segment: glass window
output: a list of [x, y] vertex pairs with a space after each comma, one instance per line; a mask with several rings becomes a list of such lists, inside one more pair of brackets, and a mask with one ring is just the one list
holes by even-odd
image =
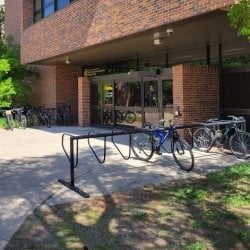
[[163, 103], [163, 107], [167, 106], [168, 105], [172, 105], [173, 103], [173, 84], [172, 80], [163, 80], [162, 83], [162, 89], [163, 101], [162, 99]]
[[52, 14], [57, 10], [59, 10], [73, 2], [73, 0], [33, 0], [34, 2], [34, 22], [39, 21], [39, 20]]
[[156, 81], [146, 81], [145, 84], [144, 104], [145, 107], [158, 107], [158, 82]]
[[48, 16], [54, 13], [55, 9], [54, 2], [54, 0], [44, 0], [43, 11], [43, 13], [44, 17]]
[[115, 85], [116, 91], [116, 99], [116, 105], [119, 106], [140, 106], [141, 104], [141, 83], [136, 81], [132, 82], [116, 81], [116, 87]]
[[57, 3], [57, 9], [59, 10], [68, 5], [69, 3], [70, 5], [70, 0], [58, 0]]

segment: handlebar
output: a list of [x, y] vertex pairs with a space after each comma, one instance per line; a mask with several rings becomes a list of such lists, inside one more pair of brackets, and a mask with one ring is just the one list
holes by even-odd
[[238, 117], [233, 115], [229, 115], [226, 117], [230, 118], [234, 121], [239, 121], [244, 120], [244, 117], [240, 116]]

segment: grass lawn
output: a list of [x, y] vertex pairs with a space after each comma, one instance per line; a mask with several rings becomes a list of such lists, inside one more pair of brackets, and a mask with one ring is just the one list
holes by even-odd
[[6, 249], [94, 249], [98, 250], [139, 249], [181, 249], [185, 250], [226, 249], [250, 249], [250, 162], [229, 167], [222, 172], [208, 174], [206, 178], [178, 183], [173, 183], [166, 185], [144, 187], [143, 189], [136, 189], [126, 193], [115, 193], [109, 196], [87, 199], [72, 203], [50, 207], [40, 207], [28, 218], [8, 244]]

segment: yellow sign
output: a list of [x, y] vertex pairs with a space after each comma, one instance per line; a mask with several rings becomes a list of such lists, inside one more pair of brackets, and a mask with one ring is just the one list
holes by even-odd
[[91, 76], [96, 76], [97, 74], [98, 73], [105, 72], [105, 69], [99, 68], [94, 68], [90, 69], [85, 69], [84, 72], [84, 76], [88, 77]]

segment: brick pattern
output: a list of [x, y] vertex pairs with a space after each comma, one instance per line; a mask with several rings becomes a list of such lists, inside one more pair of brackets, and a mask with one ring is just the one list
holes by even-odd
[[58, 106], [62, 103], [68, 105], [70, 105], [71, 109], [71, 114], [70, 121], [71, 119], [71, 124], [77, 124], [78, 122], [77, 115], [78, 117], [78, 77], [82, 75], [82, 72], [81, 67], [76, 66], [72, 66], [66, 65], [68, 66], [56, 66], [55, 78], [56, 80], [56, 97], [55, 102], [57, 107]]
[[33, 88], [29, 96], [29, 102], [33, 107], [37, 107], [42, 106], [46, 108], [58, 107], [61, 104], [71, 105], [71, 115], [70, 120], [71, 124], [77, 124], [78, 122], [78, 86], [78, 78], [82, 73], [81, 67], [71, 66], [38, 66], [40, 70], [40, 77], [38, 81]]
[[[135, 0], [128, 1], [108, 0], [97, 1], [89, 0], [77, 0], [68, 6], [48, 17], [32, 25], [33, 20], [32, 9], [33, 0], [24, 0], [23, 9], [23, 25], [24, 29], [22, 33], [22, 48], [21, 53], [23, 62], [28, 63], [88, 47], [130, 35], [187, 18], [228, 6], [234, 3], [234, 0], [188, 0], [184, 1], [170, 0], [145, 0], [141, 1]], [[18, 2], [21, 0], [8, 0], [7, 1]]]
[[78, 80], [78, 125], [83, 127], [86, 126], [90, 126], [90, 83], [87, 77], [79, 77]]
[[174, 112], [179, 105], [182, 116], [174, 118], [177, 124], [189, 124], [194, 121], [204, 121], [211, 118], [219, 117], [220, 113], [220, 95], [219, 72], [218, 67], [210, 66], [199, 66], [180, 65], [172, 67], [173, 73], [173, 99], [174, 101], [173, 106]]
[[43, 107], [48, 108], [55, 107], [56, 93], [56, 82], [55, 78], [56, 68], [55, 66], [40, 66], [36, 66], [39, 68], [40, 76], [40, 77], [37, 82], [34, 86], [29, 96], [29, 103], [34, 107], [45, 106]]
[[23, 15], [22, 1], [20, 0], [16, 1], [10, 0], [5, 0], [5, 13], [7, 13], [5, 16], [5, 24], [4, 22], [5, 34], [8, 35], [12, 35], [14, 38], [15, 43], [20, 44], [21, 30], [21, 22]]

